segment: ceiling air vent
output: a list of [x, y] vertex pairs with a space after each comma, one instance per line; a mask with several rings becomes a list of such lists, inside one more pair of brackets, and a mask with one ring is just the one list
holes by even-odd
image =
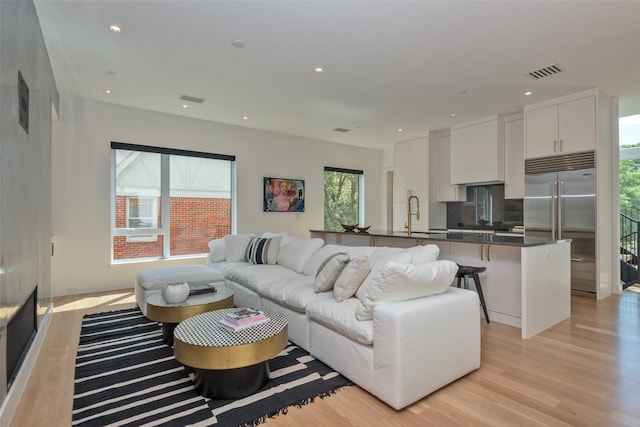
[[332, 130], [335, 130], [333, 131], [345, 133], [350, 131], [350, 129], [348, 129], [339, 127]]
[[557, 74], [563, 71], [558, 64], [553, 64], [548, 66], [535, 70], [528, 72], [529, 76], [535, 79], [539, 79]]
[[187, 95], [181, 95], [179, 98], [180, 100], [192, 102], [200, 104], [204, 102], [204, 99]]

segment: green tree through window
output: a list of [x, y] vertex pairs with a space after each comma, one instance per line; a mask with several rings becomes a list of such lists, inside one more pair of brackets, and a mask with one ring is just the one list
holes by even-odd
[[361, 217], [360, 207], [361, 203], [361, 178], [363, 175], [363, 171], [325, 167], [324, 178], [324, 229], [330, 231], [343, 231], [341, 224], [358, 224]]

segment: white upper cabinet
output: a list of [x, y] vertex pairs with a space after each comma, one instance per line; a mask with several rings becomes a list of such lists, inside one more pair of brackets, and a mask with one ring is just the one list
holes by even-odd
[[451, 172], [450, 168], [451, 162], [451, 151], [450, 134], [442, 134], [438, 139], [438, 156], [439, 160], [438, 164], [439, 168], [438, 175], [438, 201], [444, 202], [449, 201], [466, 201], [466, 186], [454, 184], [451, 183]]
[[426, 201], [428, 194], [428, 146], [427, 137], [409, 141], [394, 144], [394, 165], [393, 196], [394, 202], [406, 202], [408, 198], [409, 192], [422, 200]]
[[576, 95], [574, 99], [566, 97], [559, 101], [551, 101], [525, 107], [525, 140], [526, 158], [535, 158], [575, 153], [594, 150], [596, 146], [596, 96], [590, 92], [586, 96], [584, 92]]
[[524, 198], [524, 122], [522, 113], [517, 115], [509, 116], [504, 118], [505, 161], [505, 199], [520, 199]]
[[504, 182], [504, 132], [503, 123], [497, 115], [491, 117], [460, 125], [451, 128], [451, 150], [450, 154], [451, 174], [451, 184], [463, 184], [497, 182]]
[[403, 231], [408, 220], [408, 199], [410, 195], [418, 197], [418, 206], [413, 205], [413, 209], [420, 209], [420, 218], [412, 216], [412, 231], [424, 231], [428, 230], [429, 204], [428, 196], [429, 152], [428, 137], [417, 139], [394, 144], [394, 167], [393, 190], [393, 231]]

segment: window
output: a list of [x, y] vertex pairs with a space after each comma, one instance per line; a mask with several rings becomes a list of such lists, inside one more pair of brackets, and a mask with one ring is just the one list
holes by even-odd
[[193, 255], [207, 253], [209, 240], [222, 237], [232, 232], [232, 200], [235, 157], [231, 156], [119, 143], [111, 143], [112, 152], [112, 261]]
[[364, 178], [363, 171], [329, 167], [325, 167], [324, 176], [324, 229], [330, 231], [343, 231], [341, 224], [357, 224], [364, 225], [364, 215], [363, 211], [364, 203]]
[[[127, 228], [157, 228], [158, 224], [158, 211], [157, 207], [159, 202], [158, 198], [148, 197], [140, 197], [134, 196], [132, 197], [127, 197]], [[130, 235], [132, 236], [126, 236], [126, 242], [143, 241], [157, 241], [157, 235]]]

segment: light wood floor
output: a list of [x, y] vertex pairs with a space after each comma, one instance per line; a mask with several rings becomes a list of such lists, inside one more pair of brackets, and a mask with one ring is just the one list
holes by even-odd
[[[287, 414], [268, 421], [265, 426], [498, 426], [640, 426], [640, 289], [629, 289], [621, 296], [615, 296], [599, 301], [576, 296], [572, 297], [572, 317], [539, 335], [528, 340], [521, 340], [519, 330], [497, 323], [482, 324], [482, 363], [481, 368], [401, 411], [395, 411], [356, 386], [343, 388], [336, 394], [300, 408], [290, 408]], [[55, 299], [55, 314], [43, 347], [11, 426], [69, 426], [71, 422], [74, 368], [74, 362], [82, 316], [86, 313], [134, 307], [133, 293], [124, 291]]]

